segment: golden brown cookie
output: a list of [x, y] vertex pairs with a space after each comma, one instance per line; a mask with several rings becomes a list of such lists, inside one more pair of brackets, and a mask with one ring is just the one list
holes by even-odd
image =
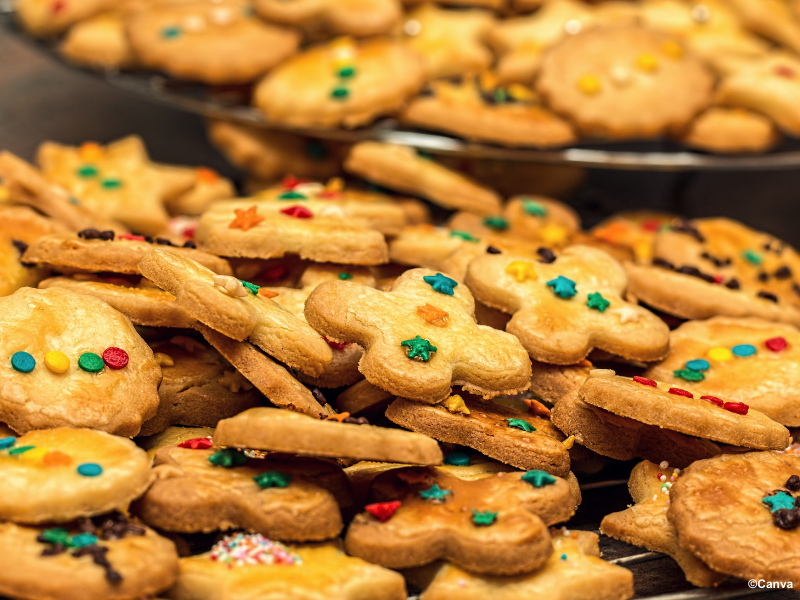
[[127, 37], [124, 17], [121, 12], [105, 12], [81, 21], [71, 27], [60, 47], [60, 52], [68, 61], [80, 65], [103, 69], [120, 69], [132, 67], [135, 62], [134, 54]]
[[115, 2], [111, 0], [77, 0], [69, 2], [61, 2], [50, 0], [22, 0], [15, 5], [16, 16], [27, 31], [37, 36], [52, 36], [63, 32], [73, 24], [88, 18], [102, 11], [114, 8]]
[[765, 152], [777, 144], [780, 138], [772, 122], [764, 116], [747, 110], [714, 107], [700, 115], [691, 123], [686, 131], [681, 133], [678, 138], [681, 142], [689, 146], [716, 153], [754, 153]]
[[310, 33], [334, 35], [350, 35], [362, 37], [389, 33], [400, 20], [402, 12], [399, 0], [298, 0], [290, 2], [279, 0], [255, 0], [254, 6], [259, 15], [271, 22], [280, 23], [299, 27]]
[[636, 262], [643, 264], [650, 264], [653, 254], [653, 248], [657, 232], [664, 226], [668, 226], [675, 216], [668, 213], [646, 210], [637, 210], [618, 213], [606, 219], [591, 229], [591, 236], [613, 246], [622, 246], [630, 249]]

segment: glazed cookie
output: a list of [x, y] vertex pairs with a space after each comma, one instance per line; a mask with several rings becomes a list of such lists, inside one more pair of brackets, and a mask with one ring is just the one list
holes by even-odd
[[311, 325], [332, 341], [356, 343], [366, 349], [358, 367], [368, 381], [387, 391], [421, 402], [435, 403], [448, 398], [452, 385], [459, 385], [471, 392], [489, 397], [523, 391], [529, 386], [530, 363], [524, 349], [513, 336], [476, 323], [474, 319], [474, 301], [468, 289], [451, 278], [427, 269], [412, 269], [399, 276], [388, 293], [347, 281], [326, 282], [316, 288], [306, 300], [305, 315]]
[[21, 526], [11, 523], [0, 523], [0, 552], [4, 557], [4, 568], [0, 580], [0, 594], [18, 598], [35, 598], [39, 600], [125, 600], [150, 596], [170, 587], [179, 575], [178, 556], [173, 542], [138, 524], [129, 523], [122, 514], [114, 513], [93, 520], [85, 519], [67, 526], [47, 529]]
[[663, 361], [652, 366], [645, 373], [646, 377], [685, 388], [700, 395], [710, 395], [745, 403], [774, 420], [787, 426], [800, 426], [800, 409], [797, 405], [795, 391], [800, 385], [800, 333], [794, 326], [750, 318], [714, 317], [706, 321], [692, 321], [685, 323], [671, 333], [671, 351]]
[[701, 115], [689, 125], [688, 129], [678, 136], [679, 141], [689, 146], [717, 153], [754, 153], [765, 152], [777, 144], [780, 138], [771, 120], [757, 113], [746, 110], [713, 107]]
[[174, 446], [162, 448], [155, 455], [154, 464], [155, 482], [135, 506], [135, 512], [146, 523], [161, 530], [182, 533], [210, 532], [219, 530], [242, 529], [284, 541], [322, 541], [337, 536], [343, 527], [338, 503], [329, 489], [332, 480], [337, 479], [336, 486], [346, 488], [348, 483], [340, 468], [324, 461], [286, 457], [249, 458], [241, 451], [213, 449], [207, 438], [199, 438]]
[[630, 282], [630, 292], [640, 300], [657, 309], [681, 318], [703, 319], [718, 315], [737, 317], [753, 317], [800, 324], [800, 284], [795, 279], [795, 274], [800, 274], [800, 257], [794, 249], [771, 235], [753, 230], [738, 222], [723, 218], [691, 220], [675, 219], [669, 228], [661, 230], [655, 238], [653, 266], [626, 265]]
[[459, 81], [443, 80], [429, 83], [430, 93], [413, 99], [401, 115], [401, 120], [411, 125], [455, 135], [471, 140], [499, 144], [512, 147], [536, 147], [543, 148], [563, 146], [575, 141], [575, 135], [570, 124], [540, 105], [532, 91], [521, 84], [500, 85], [493, 76], [476, 77], [468, 76]]
[[480, 576], [472, 574], [450, 563], [444, 563], [406, 571], [409, 581], [425, 590], [420, 596], [420, 600], [448, 600], [456, 597], [462, 600], [516, 600], [520, 598], [550, 598], [562, 600], [626, 600], [634, 596], [633, 576], [630, 571], [600, 559], [599, 540], [597, 534], [586, 531], [566, 531], [551, 529], [553, 552], [540, 570], [528, 575], [513, 577]]
[[153, 481], [146, 453], [129, 440], [96, 430], [63, 428], [31, 431], [20, 437], [6, 437], [0, 440], [0, 471], [3, 475], [4, 492], [0, 498], [0, 519], [29, 524], [67, 522], [80, 517], [98, 515], [115, 509], [126, 510], [130, 502], [142, 494]]
[[346, 555], [336, 542], [288, 547], [257, 534], [246, 535], [240, 533], [225, 537], [207, 553], [180, 559], [180, 574], [175, 585], [163, 595], [170, 600], [235, 600], [242, 597], [297, 597], [299, 593], [310, 598], [315, 596], [329, 600], [404, 600], [407, 596], [403, 577], [398, 573]]
[[343, 38], [304, 51], [281, 64], [262, 80], [254, 91], [254, 104], [265, 113], [268, 120], [298, 127], [356, 127], [367, 124], [379, 116], [397, 111], [408, 98], [419, 90], [424, 80], [423, 68], [417, 56], [401, 42], [378, 38], [359, 43]]
[[126, 317], [99, 299], [63, 289], [41, 290], [22, 288], [10, 296], [0, 298], [0, 346], [4, 351], [6, 361], [0, 371], [0, 420], [21, 434], [31, 430], [63, 426], [89, 427], [124, 436], [132, 436], [139, 432], [142, 422], [154, 416], [158, 403], [157, 385], [161, 379], [161, 372], [151, 350], [140, 337]]
[[603, 221], [590, 230], [590, 235], [603, 242], [616, 246], [630, 248], [635, 261], [642, 264], [649, 264], [653, 256], [653, 249], [657, 232], [663, 227], [667, 226], [675, 218], [672, 214], [646, 210], [637, 210], [618, 213]]
[[431, 3], [426, 3], [407, 14], [402, 28], [407, 44], [421, 59], [427, 80], [443, 78], [482, 71], [488, 68], [493, 60], [492, 52], [482, 43], [495, 20], [491, 12], [482, 10], [449, 10], [438, 7]]
[[620, 264], [604, 252], [587, 246], [570, 246], [557, 257], [552, 254], [535, 262], [509, 254], [486, 254], [475, 259], [469, 266], [466, 281], [478, 300], [491, 307], [497, 308], [513, 315], [507, 327], [508, 331], [518, 337], [534, 360], [558, 364], [574, 364], [586, 357], [592, 348], [598, 348], [629, 359], [651, 361], [664, 357], [669, 347], [669, 330], [663, 321], [645, 309], [622, 299], [628, 282], [625, 271]]
[[369, 36], [389, 33], [400, 20], [402, 12], [399, 0], [297, 0], [290, 2], [279, 0], [255, 0], [254, 5], [259, 15], [271, 22], [297, 26], [306, 31], [338, 35]]
[[691, 392], [646, 378], [638, 377], [631, 379], [616, 375], [612, 369], [594, 369], [577, 394], [585, 402], [621, 416], [689, 435], [745, 448], [783, 450], [792, 442], [787, 429], [742, 402], [731, 402], [712, 396], [695, 397]]
[[[373, 265], [387, 262], [387, 248], [383, 235], [372, 227], [372, 220], [358, 216], [365, 213], [385, 214], [382, 208], [359, 202], [339, 206], [335, 203], [297, 198], [293, 196], [284, 199], [270, 200], [256, 198], [215, 203], [201, 217], [195, 235], [199, 248], [225, 256], [269, 259], [281, 257], [288, 253], [298, 254], [302, 258], [322, 262], [335, 262], [349, 264]], [[386, 205], [399, 220], [395, 226], [401, 227], [404, 220], [402, 210], [395, 206]]]
[[178, 305], [194, 318], [218, 332], [239, 341], [247, 339], [291, 367], [312, 375], [319, 375], [330, 362], [332, 355], [330, 347], [313, 329], [276, 304], [255, 285], [226, 275], [218, 275], [193, 260], [156, 248], [146, 256], [139, 265], [141, 272], [155, 284], [176, 296]]
[[135, 58], [126, 33], [124, 15], [120, 12], [106, 12], [81, 21], [71, 27], [60, 47], [60, 52], [68, 61], [78, 65], [102, 69], [122, 69], [134, 66]]
[[588, 135], [617, 139], [655, 137], [674, 127], [682, 127], [711, 102], [713, 78], [702, 63], [684, 50], [680, 43], [668, 35], [633, 26], [594, 28], [566, 39], [551, 49], [544, 57], [535, 87], [554, 111], [571, 119], [579, 130]]
[[[237, 448], [246, 448], [324, 457], [346, 458], [416, 464], [440, 464], [442, 460], [441, 451], [435, 441], [424, 435], [394, 429], [314, 419], [296, 412], [271, 408], [256, 408], [219, 422], [213, 439], [216, 445]], [[343, 421], [345, 413], [341, 413], [335, 421]]]
[[[729, 454], [697, 462], [687, 469], [670, 490], [670, 504], [667, 515], [677, 531], [679, 544], [716, 571], [744, 579], [790, 582], [796, 587], [800, 584], [800, 527], [800, 516], [796, 496], [800, 485], [800, 456], [769, 452], [752, 452], [744, 454]], [[726, 508], [722, 511], [718, 510], [721, 503]]]
[[222, 4], [208, 3], [158, 4], [145, 7], [133, 13], [127, 20], [127, 32], [138, 61], [147, 68], [163, 70], [174, 77], [195, 80], [214, 85], [251, 82], [292, 55], [298, 47], [300, 36], [295, 31], [270, 24], [256, 17], [249, 3], [239, 0], [227, 0]]
[[497, 193], [460, 174], [419, 155], [412, 148], [379, 142], [361, 142], [352, 147], [344, 163], [345, 170], [380, 185], [402, 192], [425, 198], [445, 208], [469, 211], [487, 215], [500, 211], [501, 199]]
[[681, 470], [670, 467], [666, 460], [658, 464], [645, 460], [634, 467], [628, 485], [631, 496], [635, 504], [622, 511], [609, 514], [601, 522], [600, 530], [604, 534], [634, 545], [644, 547], [651, 551], [667, 554], [675, 560], [684, 572], [687, 581], [698, 587], [715, 587], [727, 577], [715, 572], [690, 552], [679, 545], [675, 528], [666, 516], [670, 503], [670, 489], [681, 475]]
[[545, 525], [563, 521], [572, 516], [574, 503], [567, 482], [541, 471], [502, 473], [474, 481], [466, 481], [437, 469], [401, 468], [380, 475], [373, 481], [370, 493], [371, 504], [352, 521], [345, 538], [345, 547], [349, 554], [395, 569], [421, 566], [440, 559], [448, 560], [471, 572], [492, 575], [517, 575], [534, 571], [545, 563], [552, 551], [549, 534]]
[[158, 433], [173, 425], [180, 425], [196, 427], [214, 427], [219, 420], [233, 416], [245, 410], [262, 405], [262, 397], [258, 390], [236, 370], [214, 349], [186, 336], [176, 336], [168, 341], [150, 344], [162, 369], [163, 376], [159, 389], [160, 404], [156, 415], [143, 424], [139, 435], [148, 436]]
[[470, 447], [492, 458], [522, 469], [539, 469], [558, 476], [566, 476], [569, 471], [570, 460], [563, 436], [548, 419], [532, 416], [495, 403], [463, 398], [459, 395], [453, 395], [441, 404], [430, 406], [400, 398], [394, 401], [386, 411], [386, 416], [398, 425], [430, 436], [441, 441]]
[[157, 235], [167, 227], [167, 216], [163, 203], [166, 198], [176, 195], [191, 188], [194, 182], [193, 174], [184, 169], [157, 165], [151, 162], [141, 139], [134, 135], [112, 143], [104, 147], [90, 141], [78, 147], [65, 146], [47, 141], [38, 148], [37, 161], [46, 179], [63, 187], [79, 200], [80, 205], [102, 217], [119, 221], [137, 232], [150, 235]]
[[161, 247], [164, 251], [174, 253], [192, 260], [221, 275], [232, 275], [231, 267], [226, 260], [215, 255], [195, 249], [191, 245], [182, 247], [175, 246], [166, 238], [156, 238], [154, 243], [147, 241], [144, 237], [127, 234], [116, 236], [113, 231], [98, 231], [94, 229], [85, 229], [76, 234], [68, 233], [59, 233], [40, 238], [28, 247], [23, 257], [25, 262], [44, 266], [60, 272], [86, 271], [91, 272], [106, 272], [139, 275], [138, 263], [156, 247]]
[[60, 2], [56, 0], [22, 0], [15, 5], [16, 16], [28, 32], [37, 36], [53, 36], [63, 32], [73, 24], [88, 18], [105, 10], [113, 9], [116, 3], [112, 0], [77, 0], [68, 2]]

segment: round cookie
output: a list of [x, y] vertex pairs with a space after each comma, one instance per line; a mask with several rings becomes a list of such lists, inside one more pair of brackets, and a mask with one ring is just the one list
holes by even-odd
[[8, 437], [0, 439], [0, 475], [3, 481], [3, 492], [0, 496], [0, 519], [29, 524], [66, 522], [76, 518], [101, 514], [116, 509], [125, 510], [130, 502], [145, 491], [153, 479], [147, 454], [130, 440], [90, 429], [62, 428], [33, 431], [18, 438]]
[[[800, 534], [797, 496], [800, 472], [800, 456], [771, 452], [753, 452], [742, 454], [730, 454], [699, 461], [688, 467], [670, 490], [670, 505], [667, 515], [677, 531], [679, 543], [714, 570], [741, 578], [792, 583], [793, 587], [800, 586]], [[795, 528], [788, 528], [791, 512]]]
[[711, 152], [724, 153], [752, 153], [765, 152], [777, 144], [780, 137], [772, 121], [760, 114], [743, 109], [714, 107], [699, 116], [678, 139], [686, 145]]
[[654, 137], [673, 127], [680, 127], [711, 102], [713, 78], [701, 62], [687, 52], [671, 36], [637, 27], [626, 26], [593, 29], [567, 38], [550, 50], [543, 59], [536, 89], [555, 111], [571, 119], [582, 133], [617, 139]]
[[[63, 426], [87, 427], [125, 436], [137, 435], [143, 421], [155, 415], [159, 400], [157, 387], [161, 379], [161, 372], [151, 350], [140, 337], [127, 317], [97, 298], [58, 288], [43, 290], [24, 288], [0, 300], [0, 419], [18, 432]], [[119, 348], [128, 355], [128, 365], [118, 369], [106, 366], [101, 356], [110, 348]], [[52, 371], [47, 358], [50, 352], [61, 353], [60, 362], [66, 364], [66, 372]]]

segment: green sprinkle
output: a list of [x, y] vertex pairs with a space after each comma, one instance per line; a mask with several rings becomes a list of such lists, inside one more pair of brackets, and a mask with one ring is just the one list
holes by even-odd
[[509, 228], [509, 224], [508, 220], [501, 216], [490, 216], [483, 219], [484, 226], [496, 230], [505, 230]]
[[495, 103], [501, 104], [507, 102], [508, 98], [508, 94], [504, 88], [500, 87], [495, 90], [493, 96]]
[[71, 538], [66, 528], [57, 528], [46, 529], [41, 532], [39, 537], [46, 543], [55, 544], [61, 544], [69, 547]]
[[96, 166], [92, 165], [84, 165], [79, 167], [76, 172], [79, 177], [84, 178], [89, 178], [97, 176], [98, 170]]
[[556, 483], [556, 478], [545, 472], [540, 470], [530, 470], [522, 475], [521, 479], [537, 488], [539, 488]]
[[480, 241], [480, 239], [465, 231], [454, 230], [450, 232], [450, 237], [456, 237], [460, 238], [465, 241], [469, 242], [476, 243]]
[[180, 36], [182, 32], [181, 31], [180, 27], [176, 26], [170, 26], [164, 27], [161, 31], [161, 36], [166, 39], [174, 39]]
[[758, 266], [762, 264], [763, 260], [762, 256], [758, 253], [750, 249], [746, 249], [742, 254], [743, 258], [752, 264]]
[[537, 430], [526, 421], [522, 419], [515, 418], [506, 419], [509, 427], [514, 428], [520, 429], [528, 433], [529, 433]]
[[354, 77], [357, 73], [356, 67], [350, 66], [346, 66], [339, 69], [337, 73], [338, 77], [345, 78], [350, 78]]
[[610, 304], [609, 300], [604, 299], [600, 293], [597, 292], [588, 294], [587, 301], [587, 306], [592, 309], [598, 310], [599, 312], [603, 312], [607, 309]]
[[280, 488], [286, 488], [292, 480], [292, 476], [278, 471], [267, 471], [252, 478], [258, 485], [262, 489], [275, 487]]
[[101, 181], [101, 186], [105, 189], [117, 189], [123, 186], [122, 180], [116, 178], [106, 178]]
[[547, 215], [547, 211], [546, 207], [539, 203], [531, 200], [523, 200], [523, 208], [528, 215], [540, 217], [544, 217]]
[[214, 465], [226, 468], [230, 468], [243, 465], [247, 461], [247, 457], [241, 451], [234, 449], [221, 449], [207, 459]]
[[278, 200], [307, 200], [307, 196], [301, 193], [291, 190], [284, 192], [278, 196]]
[[74, 547], [81, 547], [90, 545], [98, 543], [98, 539], [95, 535], [88, 533], [81, 533], [71, 537], [67, 545]]
[[100, 356], [94, 353], [88, 352], [80, 355], [78, 363], [79, 367], [83, 370], [92, 373], [96, 373], [100, 371], [104, 368], [104, 361]]
[[35, 446], [31, 445], [26, 445], [28, 446], [23, 446], [14, 448], [10, 450], [9, 450], [8, 454], [11, 455], [23, 454], [24, 453], [35, 448]]
[[349, 89], [343, 86], [336, 86], [331, 90], [330, 95], [333, 99], [340, 100], [346, 100], [349, 96]]
[[473, 516], [472, 519], [473, 523], [478, 526], [488, 526], [492, 525], [495, 521], [497, 517], [498, 511], [479, 511], [475, 509], [472, 509]]
[[683, 379], [687, 381], [697, 382], [698, 381], [702, 381], [705, 377], [703, 373], [689, 369], [682, 369], [673, 371], [674, 377]]
[[242, 284], [251, 294], [256, 295], [258, 294], [260, 288], [261, 287], [257, 285], [246, 281], [240, 280], [239, 280]]
[[470, 463], [470, 457], [468, 453], [457, 451], [451, 451], [445, 455], [444, 460], [444, 464], [448, 465], [457, 466], [468, 466]]
[[344, 272], [340, 272], [337, 277], [341, 280], [347, 280], [352, 279], [353, 276], [351, 274]]
[[418, 358], [424, 362], [429, 362], [431, 353], [432, 353], [437, 351], [437, 347], [433, 346], [428, 340], [417, 335], [414, 339], [402, 341], [401, 346], [409, 348], [407, 356], [412, 359]]
[[424, 499], [426, 499], [438, 501], [442, 501], [446, 496], [452, 494], [451, 490], [446, 490], [441, 488], [435, 483], [427, 490], [422, 490], [417, 493]]

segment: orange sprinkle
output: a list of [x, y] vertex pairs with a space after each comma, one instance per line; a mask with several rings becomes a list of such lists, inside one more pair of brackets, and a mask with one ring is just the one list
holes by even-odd
[[66, 466], [70, 465], [73, 462], [70, 456], [60, 451], [54, 450], [46, 454], [42, 459], [44, 464], [49, 467]]
[[529, 413], [535, 416], [546, 418], [550, 418], [551, 411], [543, 404], [537, 400], [533, 399], [525, 399], [523, 400], [528, 409]]
[[78, 151], [80, 159], [85, 162], [95, 162], [103, 158], [103, 149], [97, 142], [86, 142], [80, 146]]
[[258, 294], [263, 296], [267, 298], [273, 298], [279, 296], [279, 293], [272, 291], [262, 287], [261, 289], [260, 287]]
[[239, 209], [234, 209], [236, 216], [233, 221], [228, 225], [232, 229], [237, 228], [246, 232], [264, 220], [264, 217], [257, 215], [257, 207], [255, 205], [245, 210]]
[[589, 368], [593, 366], [591, 362], [587, 359], [584, 359], [578, 363], [577, 364], [578, 366], [585, 367]]
[[417, 307], [418, 312], [422, 315], [423, 319], [428, 323], [438, 327], [445, 327], [447, 324], [447, 320], [449, 316], [449, 313], [427, 303], [424, 305]]
[[344, 412], [340, 413], [327, 416], [324, 420], [327, 421], [335, 420], [340, 423], [341, 423], [350, 416], [350, 412]]
[[198, 181], [205, 183], [213, 183], [221, 179], [218, 173], [212, 169], [205, 167], [198, 167], [196, 170], [196, 176]]

